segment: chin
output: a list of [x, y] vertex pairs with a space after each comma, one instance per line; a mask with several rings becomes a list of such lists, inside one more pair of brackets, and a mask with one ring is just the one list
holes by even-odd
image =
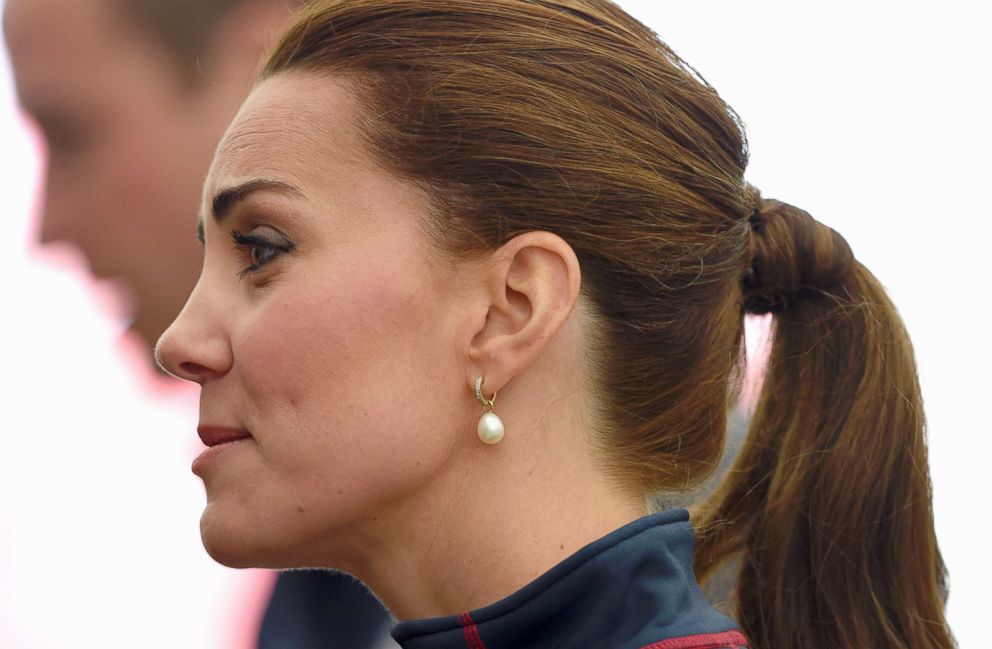
[[238, 569], [246, 568], [285, 569], [323, 567], [316, 560], [308, 560], [301, 548], [294, 548], [288, 539], [281, 536], [274, 538], [264, 535], [266, 527], [250, 520], [239, 517], [235, 520], [223, 515], [222, 511], [208, 505], [200, 518], [200, 533], [203, 546], [210, 557], [221, 565]]
[[217, 524], [209, 515], [209, 511], [205, 511], [200, 522], [200, 531], [202, 544], [210, 557], [222, 565], [234, 568], [246, 568], [255, 567], [255, 553], [251, 551], [250, 545], [246, 543], [243, 535]]
[[227, 519], [208, 505], [200, 518], [200, 533], [203, 546], [210, 557], [222, 565], [233, 568], [276, 568], [284, 566], [273, 564], [274, 547], [257, 536], [257, 530], [246, 521], [234, 522]]

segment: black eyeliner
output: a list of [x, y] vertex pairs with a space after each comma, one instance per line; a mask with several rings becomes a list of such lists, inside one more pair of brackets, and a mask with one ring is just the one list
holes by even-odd
[[237, 273], [239, 280], [242, 280], [248, 275], [258, 270], [262, 267], [273, 261], [281, 255], [292, 251], [296, 247], [289, 241], [276, 242], [254, 234], [244, 234], [238, 230], [231, 230], [231, 237], [238, 251], [251, 246], [277, 251], [277, 254], [270, 255], [262, 261], [256, 262], [245, 268]]

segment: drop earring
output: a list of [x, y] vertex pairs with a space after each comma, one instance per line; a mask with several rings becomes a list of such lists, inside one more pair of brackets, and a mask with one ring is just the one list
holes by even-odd
[[476, 396], [485, 411], [478, 423], [477, 430], [479, 438], [486, 444], [497, 444], [502, 440], [505, 431], [503, 422], [500, 417], [493, 412], [496, 395], [495, 391], [490, 399], [485, 398], [482, 391], [483, 381], [483, 377], [479, 376], [475, 382], [475, 390]]

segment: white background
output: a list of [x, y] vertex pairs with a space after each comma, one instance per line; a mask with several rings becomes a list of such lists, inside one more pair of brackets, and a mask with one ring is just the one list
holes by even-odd
[[[620, 3], [650, 26], [719, 90], [747, 124], [753, 155], [747, 178], [765, 194], [800, 206], [845, 235], [857, 255], [888, 287], [914, 338], [927, 411], [937, 531], [951, 577], [949, 620], [963, 648], [987, 646], [988, 570], [988, 463], [992, 455], [986, 400], [992, 398], [987, 300], [992, 212], [988, 196], [992, 136], [989, 125], [989, 20], [982, 3], [842, 2], [652, 2], [645, 0]], [[222, 598], [230, 605], [238, 580], [196, 556], [195, 523], [202, 501], [184, 451], [166, 443], [176, 462], [162, 462], [160, 435], [191, 439], [191, 422], [152, 404], [120, 374], [131, 353], [113, 343], [121, 325], [74, 261], [56, 266], [32, 249], [30, 220], [41, 163], [15, 111], [6, 59], [0, 57], [0, 194], [6, 245], [0, 259], [5, 298], [0, 320], [3, 428], [0, 446], [0, 645], [18, 647], [67, 646], [51, 638], [77, 638], [71, 646], [127, 646], [91, 640], [102, 632], [88, 613], [103, 602], [120, 602], [122, 583], [128, 592], [135, 634], [151, 616], [149, 607], [168, 607], [195, 596], [200, 607]], [[192, 625], [203, 646], [230, 646], [229, 636], [212, 627], [230, 623], [229, 613], [172, 620], [175, 626]], [[131, 580], [107, 579], [88, 560], [129, 565]], [[159, 533], [181, 537], [178, 545], [122, 546]], [[195, 595], [182, 585], [188, 575], [202, 576], [214, 589]], [[105, 440], [101, 433], [116, 428], [134, 431], [127, 439]], [[88, 417], [107, 420], [108, 426], [76, 426]], [[107, 404], [131, 392], [135, 402]]]

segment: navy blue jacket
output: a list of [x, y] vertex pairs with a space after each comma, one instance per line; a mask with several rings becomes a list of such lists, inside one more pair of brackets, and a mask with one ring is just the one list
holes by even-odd
[[528, 585], [496, 603], [454, 616], [399, 622], [390, 632], [404, 649], [736, 649], [748, 646], [734, 622], [711, 608], [692, 573], [694, 532], [685, 509], [675, 509], [642, 517], [579, 550]]

